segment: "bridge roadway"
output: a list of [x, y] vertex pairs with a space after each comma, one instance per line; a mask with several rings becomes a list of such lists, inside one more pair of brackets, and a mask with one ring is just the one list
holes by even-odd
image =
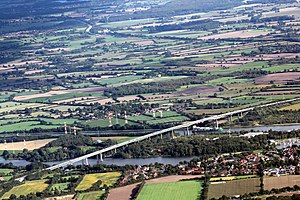
[[197, 120], [195, 121], [187, 122], [183, 124], [168, 128], [158, 131], [142, 136], [111, 146], [104, 149], [99, 150], [77, 158], [66, 161], [56, 165], [54, 165], [45, 169], [46, 170], [53, 170], [61, 167], [65, 167], [81, 161], [87, 160], [88, 158], [101, 155], [100, 156], [100, 160], [102, 161], [103, 160], [102, 155], [106, 152], [112, 151], [124, 146], [147, 139], [152, 137], [161, 135], [167, 133], [171, 133], [172, 131], [186, 128], [187, 129], [192, 126], [201, 123], [208, 121], [216, 120], [228, 117], [232, 117], [230, 116], [242, 113], [241, 114], [252, 110], [256, 108], [260, 108], [264, 107], [273, 106], [278, 104], [291, 102], [293, 101], [300, 100], [300, 98], [294, 98], [296, 99], [292, 99], [281, 101], [275, 102], [257, 106], [247, 108], [230, 112], [218, 115], [216, 115]]

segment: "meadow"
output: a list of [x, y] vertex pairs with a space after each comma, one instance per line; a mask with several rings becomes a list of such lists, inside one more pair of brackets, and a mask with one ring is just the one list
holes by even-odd
[[200, 181], [194, 181], [185, 180], [187, 181], [183, 181], [168, 183], [146, 184], [142, 189], [137, 198], [137, 200], [171, 200], [175, 199], [188, 200], [194, 200], [198, 199], [201, 194], [202, 187], [201, 186], [202, 182]]
[[77, 200], [93, 200], [98, 199], [103, 195], [104, 191], [92, 191], [94, 192], [83, 193], [79, 193]]

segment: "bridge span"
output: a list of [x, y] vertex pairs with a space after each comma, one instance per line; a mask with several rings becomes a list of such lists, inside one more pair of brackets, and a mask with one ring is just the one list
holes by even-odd
[[174, 135], [174, 131], [177, 130], [181, 129], [185, 129], [187, 130], [187, 134], [189, 134], [189, 130], [188, 128], [194, 125], [205, 122], [210, 121], [221, 119], [228, 117], [232, 117], [234, 115], [239, 114], [243, 115], [242, 114], [255, 109], [256, 108], [260, 108], [265, 107], [274, 106], [278, 104], [286, 103], [298, 100], [300, 100], [300, 98], [294, 98], [296, 99], [292, 99], [275, 102], [256, 106], [238, 110], [218, 115], [215, 115], [201, 119], [193, 121], [186, 122], [180, 125], [179, 125], [150, 133], [146, 135], [135, 138], [106, 148], [87, 154], [74, 159], [68, 160], [56, 165], [54, 165], [45, 169], [46, 170], [53, 170], [59, 168], [68, 166], [81, 161], [85, 161], [87, 165], [88, 163], [88, 158], [97, 156], [98, 159], [100, 156], [100, 161], [103, 161], [103, 154], [107, 152], [114, 151], [118, 148], [134, 143], [148, 139], [155, 136], [161, 136], [162, 138], [162, 134], [165, 134], [170, 133], [173, 137]]

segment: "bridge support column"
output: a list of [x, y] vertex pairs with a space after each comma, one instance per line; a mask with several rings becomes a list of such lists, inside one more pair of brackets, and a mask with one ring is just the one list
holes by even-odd
[[186, 128], [187, 132], [187, 136], [189, 136], [190, 135], [188, 127]]
[[231, 123], [233, 121], [233, 117], [231, 113], [230, 118]]
[[102, 153], [98, 155], [100, 155], [100, 162], [103, 162], [103, 157]]
[[98, 164], [100, 164], [99, 155], [99, 154], [96, 155], [97, 163]]
[[114, 153], [116, 154], [117, 153], [117, 149], [114, 149]]
[[85, 161], [85, 165], [89, 165], [88, 158], [86, 158]]
[[171, 138], [174, 139], [174, 130], [172, 130], [171, 133]]
[[162, 141], [162, 134], [160, 134], [160, 138]]

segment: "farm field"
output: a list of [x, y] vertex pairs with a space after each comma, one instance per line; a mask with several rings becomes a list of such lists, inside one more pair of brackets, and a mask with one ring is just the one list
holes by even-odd
[[88, 189], [95, 183], [99, 180], [103, 181], [102, 182], [101, 186], [103, 186], [105, 184], [108, 186], [112, 186], [119, 178], [121, 174], [120, 172], [108, 172], [106, 173], [86, 174], [83, 179], [76, 188], [76, 191], [83, 191]]
[[247, 175], [245, 176], [236, 176], [220, 177], [216, 177], [210, 178], [210, 182], [219, 181], [229, 181], [236, 180], [245, 179], [258, 177], [255, 175], [251, 175], [247, 176]]
[[50, 142], [54, 140], [55, 139], [43, 139], [45, 140], [40, 140], [28, 141], [22, 142], [6, 143], [0, 143], [0, 150], [23, 150], [25, 148], [29, 150], [37, 149], [42, 147], [49, 143]]
[[78, 196], [77, 200], [94, 200], [100, 198], [101, 196], [104, 192], [102, 191], [95, 191], [91, 192], [85, 193], [80, 193]]
[[208, 194], [208, 198], [219, 198], [223, 196], [224, 195], [228, 196], [241, 195], [246, 193], [257, 192], [259, 191], [259, 178], [249, 178], [251, 179], [233, 180], [229, 181], [211, 182], [209, 186]]
[[300, 103], [296, 104], [295, 104], [283, 107], [278, 110], [300, 110]]
[[271, 190], [273, 188], [278, 188], [289, 187], [293, 187], [295, 185], [299, 185], [300, 183], [300, 176], [298, 175], [286, 175], [288, 176], [270, 177], [264, 177], [264, 186], [266, 190]]
[[47, 181], [45, 180], [38, 180], [36, 181], [28, 181], [23, 184], [19, 186], [17, 186], [13, 188], [9, 191], [4, 194], [1, 198], [2, 199], [7, 199], [12, 195], [10, 194], [14, 194], [18, 197], [21, 195], [27, 195], [31, 193], [41, 192], [47, 188], [48, 186], [48, 184], [44, 183]]
[[178, 182], [168, 183], [146, 184], [142, 189], [138, 196], [137, 200], [169, 200], [178, 198], [184, 200], [196, 200], [201, 194], [201, 189], [202, 191], [201, 185], [202, 181], [180, 181]]

